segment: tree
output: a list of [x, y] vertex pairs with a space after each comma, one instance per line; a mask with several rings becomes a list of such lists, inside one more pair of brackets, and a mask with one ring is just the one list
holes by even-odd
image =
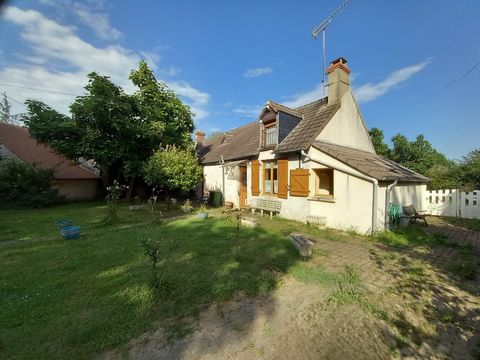
[[71, 118], [56, 111], [42, 102], [34, 100], [27, 100], [26, 103], [29, 115], [25, 121], [25, 123], [29, 129], [30, 135], [42, 143], [47, 143], [55, 150], [73, 160], [83, 155], [82, 148], [82, 137], [79, 129]]
[[464, 156], [460, 164], [461, 182], [463, 187], [468, 190], [480, 189], [480, 149], [472, 150], [468, 155]]
[[423, 135], [418, 135], [414, 141], [409, 141], [404, 135], [398, 134], [392, 138], [393, 148], [390, 154], [390, 158], [404, 166], [426, 176], [430, 168], [437, 165], [452, 166], [452, 162], [445, 157], [445, 156], [434, 149], [430, 142], [427, 141]]
[[7, 96], [5, 92], [3, 94], [3, 98], [0, 103], [0, 122], [6, 123], [10, 123], [11, 121], [11, 116], [10, 112], [11, 106], [7, 98]]
[[374, 128], [370, 129], [369, 134], [375, 150], [378, 155], [388, 157], [390, 150], [388, 146], [384, 141], [384, 135], [383, 131], [377, 128]]
[[143, 173], [146, 182], [150, 185], [171, 190], [178, 190], [189, 191], [195, 189], [199, 182], [202, 176], [202, 169], [198, 161], [192, 148], [186, 149], [182, 149], [175, 146], [168, 146], [163, 150], [158, 150], [145, 164]]
[[122, 88], [115, 84], [107, 77], [93, 72], [88, 75], [88, 83], [85, 87], [85, 95], [78, 97], [70, 107], [72, 118], [58, 113], [46, 105], [36, 101], [28, 101], [29, 119], [27, 124], [32, 135], [40, 141], [48, 143], [56, 150], [74, 159], [81, 157], [94, 160], [108, 184], [122, 176], [129, 179], [129, 196], [136, 176], [140, 174], [144, 164], [159, 147], [170, 145], [187, 148], [191, 142], [191, 134], [193, 130], [193, 116], [188, 106], [184, 105], [178, 97], [162, 83], [157, 82], [154, 75], [145, 62], [140, 62], [138, 69], [131, 72], [130, 79], [139, 90], [133, 95], [127, 95]]

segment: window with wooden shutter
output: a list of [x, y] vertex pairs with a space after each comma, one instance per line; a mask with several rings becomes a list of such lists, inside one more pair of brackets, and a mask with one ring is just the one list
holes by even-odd
[[253, 160], [251, 164], [251, 187], [252, 195], [257, 197], [260, 193], [259, 184], [259, 161], [257, 160]]
[[298, 196], [307, 197], [309, 193], [309, 169], [296, 169], [290, 171], [290, 196]]
[[280, 198], [287, 199], [288, 197], [288, 160], [278, 160], [278, 197]]

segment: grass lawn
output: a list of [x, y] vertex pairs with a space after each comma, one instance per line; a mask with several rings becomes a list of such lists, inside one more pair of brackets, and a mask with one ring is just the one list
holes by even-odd
[[[240, 291], [250, 295], [265, 294], [275, 287], [280, 274], [284, 273], [299, 259], [281, 229], [241, 230], [239, 242], [235, 237], [235, 224], [218, 215], [203, 221], [192, 218], [159, 224], [153, 223], [146, 212], [128, 211], [124, 203], [120, 212], [121, 224], [114, 226], [102, 226], [102, 220], [107, 212], [104, 203], [79, 203], [38, 210], [21, 210], [1, 211], [0, 246], [0, 358], [88, 358], [104, 349], [123, 343], [147, 330], [156, 322], [160, 322], [173, 337], [188, 332], [200, 310], [213, 303], [227, 300]], [[158, 299], [149, 286], [151, 275], [150, 264], [138, 242], [140, 238], [161, 239], [166, 254], [173, 241], [173, 251], [167, 264], [165, 278], [169, 285], [168, 295]], [[53, 220], [68, 217], [83, 228], [81, 238], [77, 240], [63, 240], [53, 225]]]
[[[290, 311], [276, 312], [280, 326], [255, 334], [252, 326], [249, 331], [268, 348], [281, 350], [285, 341], [272, 342], [283, 329], [292, 343], [308, 334], [318, 338], [310, 329], [320, 329], [325, 342], [318, 345], [318, 351], [336, 342], [339, 335], [333, 332], [338, 326], [332, 323], [341, 307], [355, 306], [374, 322], [378, 338], [367, 336], [359, 343], [365, 350], [382, 340], [394, 352], [405, 347], [413, 355], [412, 349], [433, 338], [443, 341], [441, 335], [477, 327], [473, 309], [478, 298], [477, 274], [480, 266], [473, 247], [457, 244], [442, 236], [427, 233], [419, 226], [367, 238], [353, 233], [323, 230], [279, 218], [261, 218], [257, 229], [241, 228], [237, 239], [235, 222], [222, 215], [220, 210], [211, 210], [209, 219], [201, 220], [174, 210], [163, 213], [167, 216], [183, 216], [163, 223], [154, 222], [146, 211], [128, 211], [126, 202], [120, 204], [120, 224], [112, 226], [102, 224], [107, 210], [103, 201], [63, 205], [41, 210], [0, 210], [0, 359], [91, 358], [109, 349], [120, 349], [131, 340], [152, 329], [163, 328], [168, 339], [176, 341], [198, 328], [200, 312], [213, 304], [225, 304], [236, 297], [269, 299], [275, 289], [282, 289], [286, 278], [291, 279], [287, 294], [297, 294], [298, 298], [283, 298], [281, 302], [293, 308], [300, 304], [310, 309], [295, 327], [288, 328]], [[162, 246], [160, 267], [164, 272], [166, 290], [160, 294], [151, 288], [151, 264], [139, 244], [139, 239], [158, 239]], [[286, 235], [292, 232], [301, 232], [316, 240], [313, 256], [309, 261], [301, 261]], [[70, 218], [83, 229], [79, 240], [63, 240], [52, 223], [58, 218]], [[363, 317], [351, 318], [349, 310], [344, 321], [353, 332], [347, 336], [357, 336], [363, 327]], [[459, 304], [459, 300], [465, 305], [445, 309], [444, 304]], [[236, 324], [233, 329], [250, 328]], [[306, 333], [298, 332], [304, 325]], [[304, 290], [312, 296], [302, 296]], [[455, 288], [455, 302], [451, 292]], [[345, 349], [340, 343], [338, 351]]]

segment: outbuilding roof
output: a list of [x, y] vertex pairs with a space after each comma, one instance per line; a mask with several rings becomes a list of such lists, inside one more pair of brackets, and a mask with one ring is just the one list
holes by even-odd
[[55, 179], [95, 179], [100, 178], [94, 172], [74, 163], [62, 155], [57, 153], [47, 145], [38, 142], [30, 136], [27, 129], [14, 125], [4, 123], [0, 123], [0, 144], [2, 144], [20, 160], [33, 164], [43, 169], [53, 169]]
[[384, 158], [376, 154], [348, 147], [317, 141], [312, 142], [313, 147], [330, 156], [342, 162], [364, 174], [374, 178], [380, 181], [390, 181], [394, 180], [403, 181], [426, 183], [430, 181], [430, 179], [422, 175], [402, 166], [394, 161]]

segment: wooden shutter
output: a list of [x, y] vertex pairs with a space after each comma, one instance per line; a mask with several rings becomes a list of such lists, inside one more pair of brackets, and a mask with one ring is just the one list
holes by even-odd
[[278, 197], [280, 198], [287, 199], [288, 197], [288, 160], [278, 160], [277, 165], [278, 163]]
[[260, 193], [259, 184], [259, 161], [254, 159], [251, 163], [251, 187], [252, 195], [257, 197]]
[[307, 197], [309, 193], [309, 169], [298, 169], [290, 171], [290, 196], [298, 196]]

